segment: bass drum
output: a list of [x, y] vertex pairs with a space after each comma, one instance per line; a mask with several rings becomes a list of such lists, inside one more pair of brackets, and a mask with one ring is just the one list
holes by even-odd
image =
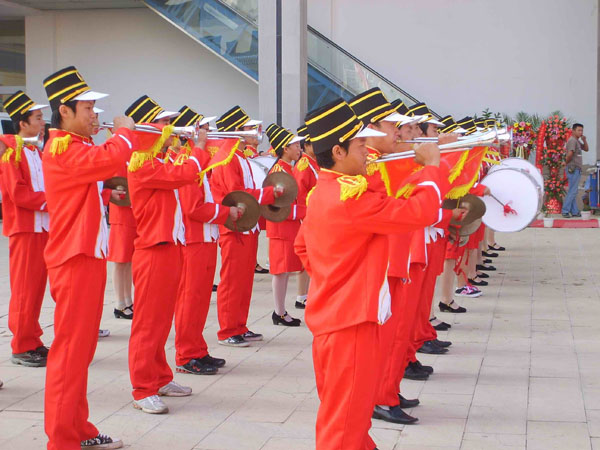
[[254, 181], [256, 187], [258, 188], [262, 187], [264, 181], [270, 170], [274, 164], [277, 158], [270, 156], [259, 156], [248, 160], [251, 168]]
[[[489, 188], [494, 197], [487, 195], [482, 198], [486, 206], [486, 211], [482, 218], [485, 225], [495, 231], [502, 232], [514, 232], [523, 230], [535, 219], [541, 208], [543, 196], [543, 189], [538, 185], [533, 176], [524, 170], [511, 168], [505, 168], [499, 167], [488, 175], [480, 182]], [[510, 207], [516, 213], [508, 213], [504, 211], [504, 207], [498, 201]]]
[[544, 180], [542, 175], [539, 169], [534, 165], [525, 159], [514, 157], [503, 159], [500, 164], [492, 166], [487, 173], [491, 173], [502, 168], [507, 168], [518, 169], [523, 170], [533, 177], [537, 184], [543, 192], [544, 188]]

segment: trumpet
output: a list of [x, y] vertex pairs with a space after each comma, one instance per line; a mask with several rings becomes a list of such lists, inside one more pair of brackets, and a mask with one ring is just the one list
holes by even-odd
[[[505, 129], [497, 129], [499, 130], [494, 130], [473, 136], [463, 136], [457, 137], [458, 141], [466, 145], [472, 142], [477, 142], [484, 139], [486, 141], [490, 139], [497, 140], [499, 143], [512, 142], [512, 129], [510, 132]], [[439, 137], [421, 137], [410, 140], [396, 141], [399, 143], [426, 143], [431, 142], [435, 143], [439, 141]]]
[[[211, 131], [207, 132], [207, 137], [209, 140], [233, 138], [234, 139], [242, 139], [250, 137], [256, 138], [261, 144], [263, 137], [263, 132], [257, 129], [256, 130], [242, 131], [226, 131], [228, 132]], [[181, 137], [195, 140], [197, 138], [200, 128], [193, 126], [188, 126], [184, 127], [174, 127], [173, 134]], [[136, 124], [134, 129], [138, 131], [156, 134], [162, 134], [162, 131], [150, 125]], [[104, 129], [110, 129], [114, 128], [114, 124], [105, 122], [100, 127]]]
[[[440, 153], [441, 154], [466, 151], [475, 147], [486, 146], [491, 146], [498, 142], [499, 136], [495, 130], [480, 136], [451, 143], [439, 145]], [[386, 154], [374, 160], [375, 163], [413, 158], [416, 154], [414, 150], [410, 150], [402, 152]], [[432, 141], [418, 141], [418, 143], [430, 142]], [[411, 142], [409, 141], [401, 141], [404, 142]]]
[[28, 144], [33, 145], [39, 149], [42, 149], [44, 145], [44, 141], [43, 137], [37, 136], [35, 137], [28, 137], [22, 138], [23, 142]]

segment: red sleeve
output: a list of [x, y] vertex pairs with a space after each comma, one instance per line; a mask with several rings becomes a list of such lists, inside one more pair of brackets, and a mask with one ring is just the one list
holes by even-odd
[[306, 206], [306, 200], [308, 193], [312, 187], [311, 185], [311, 169], [309, 168], [301, 171], [299, 170], [294, 170], [294, 176], [297, 182], [298, 186], [298, 194], [297, 201], [298, 205], [302, 205]]
[[243, 172], [235, 155], [234, 159], [225, 165], [214, 168], [211, 178], [211, 184], [215, 189], [215, 199], [220, 201], [230, 192], [239, 190], [247, 192], [255, 197], [259, 204], [272, 204], [275, 199], [273, 191], [273, 187], [268, 187], [260, 189], [248, 189], [244, 187], [243, 178]]
[[487, 187], [481, 184], [475, 184], [469, 191], [469, 193], [480, 197], [484, 196], [484, 191], [486, 188]]
[[203, 188], [193, 184], [189, 184], [179, 189], [180, 195], [180, 200], [183, 213], [190, 219], [197, 222], [204, 223], [224, 224], [228, 217], [230, 208], [216, 203], [205, 202]]
[[443, 211], [442, 209], [442, 219], [439, 223], [435, 225], [437, 228], [441, 228], [445, 230], [449, 229], [450, 222], [452, 218], [452, 210], [448, 210], [444, 209]]
[[[78, 184], [91, 183], [104, 180], [113, 176], [116, 171], [129, 160], [132, 151], [138, 148], [138, 141], [133, 131], [126, 128], [121, 128], [116, 130], [115, 134], [102, 145], [94, 146], [89, 146], [81, 142], [76, 142], [72, 143], [63, 155], [66, 157], [60, 159], [60, 166], [66, 171], [71, 173]], [[68, 153], [73, 148], [77, 152], [73, 152], [76, 157], [69, 157]], [[49, 151], [49, 145], [53, 141], [49, 141], [46, 147], [45, 151]]]
[[46, 205], [45, 192], [34, 192], [30, 185], [25, 179], [23, 175], [21, 164], [15, 165], [12, 160], [7, 163], [2, 164], [1, 176], [3, 177], [6, 188], [15, 205], [21, 208], [37, 211], [47, 210]]
[[362, 196], [355, 200], [351, 199], [346, 201], [346, 206], [348, 213], [353, 219], [356, 226], [359, 230], [384, 234], [413, 231], [420, 228], [424, 228], [440, 221], [440, 212], [441, 198], [438, 184], [441, 178], [439, 167], [429, 166], [424, 168], [421, 182], [415, 188], [411, 196], [407, 199], [395, 199], [382, 193], [368, 190]]
[[312, 276], [312, 271], [309, 259], [308, 260], [306, 245], [304, 237], [304, 227], [305, 226], [301, 225], [298, 232], [294, 242], [294, 250], [296, 254], [300, 259], [304, 268], [305, 268], [309, 276]]
[[139, 183], [140, 187], [151, 189], [173, 190], [195, 181], [198, 177], [201, 168], [196, 158], [192, 156], [179, 165], [157, 163], [154, 161], [148, 161], [138, 170], [131, 173]]

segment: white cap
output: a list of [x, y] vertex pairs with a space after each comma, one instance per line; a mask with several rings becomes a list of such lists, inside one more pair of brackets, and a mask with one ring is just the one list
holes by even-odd
[[216, 116], [210, 116], [208, 117], [203, 117], [198, 123], [199, 127], [200, 126], [204, 125], [212, 121], [218, 117]]
[[430, 118], [424, 122], [429, 123], [436, 125], [440, 127], [444, 127], [447, 126], [443, 123], [439, 121], [434, 118]]
[[35, 104], [27, 111], [33, 111], [42, 109], [45, 108], [46, 108], [50, 105], [39, 104]]
[[95, 108], [94, 106], [93, 111], [95, 114], [99, 114], [104, 112], [104, 110], [96, 107]]
[[159, 120], [165, 118], [171, 118], [175, 117], [179, 115], [179, 112], [167, 111], [162, 111], [162, 112], [158, 114], [154, 120], [154, 121]]
[[287, 144], [289, 145], [293, 144], [297, 142], [299, 142], [307, 138], [304, 136], [294, 136], [294, 138]]
[[365, 127], [355, 135], [352, 139], [358, 138], [377, 137], [383, 137], [388, 135], [385, 133], [380, 132], [374, 129], [366, 127]]
[[397, 113], [395, 115], [400, 117], [400, 118], [397, 122], [400, 126], [413, 123], [420, 121], [421, 117], [419, 116], [408, 116]]
[[85, 92], [76, 96], [71, 100], [78, 101], [95, 101], [106, 97], [110, 94], [106, 94], [93, 91], [89, 91]]

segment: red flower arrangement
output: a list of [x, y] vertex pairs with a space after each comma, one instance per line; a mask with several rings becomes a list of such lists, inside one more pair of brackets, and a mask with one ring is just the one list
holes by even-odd
[[547, 200], [551, 199], [555, 199], [560, 202], [566, 194], [566, 188], [567, 182], [566, 178], [558, 176], [554, 176], [545, 181], [544, 189]]
[[547, 144], [554, 142], [561, 141], [566, 141], [569, 129], [566, 117], [561, 118], [557, 115], [548, 118], [546, 122], [545, 137]]

